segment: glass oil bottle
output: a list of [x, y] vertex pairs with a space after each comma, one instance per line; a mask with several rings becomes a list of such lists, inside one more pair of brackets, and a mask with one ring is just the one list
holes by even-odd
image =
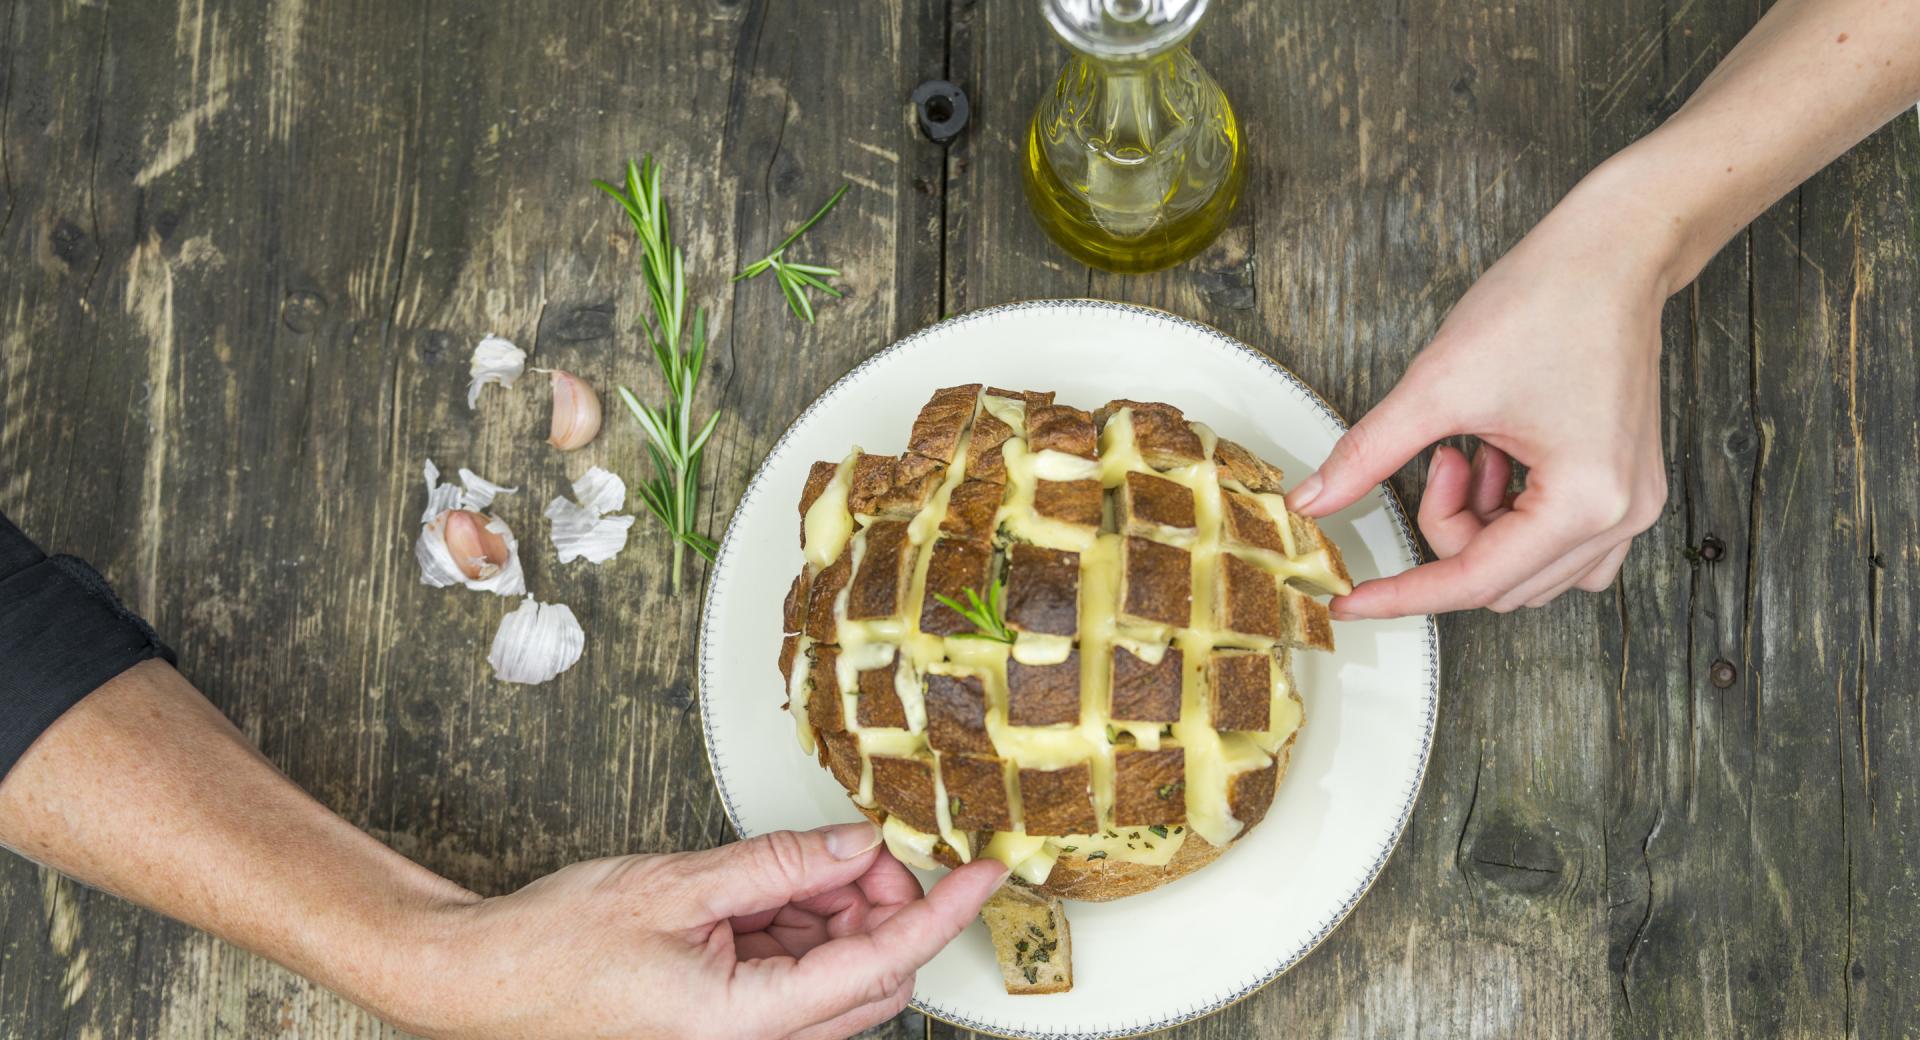
[[1120, 272], [1147, 272], [1176, 264], [1202, 251], [1225, 227], [1238, 200], [1243, 174], [1239, 127], [1224, 92], [1188, 51], [1186, 41], [1208, 7], [1208, 0], [1041, 0], [1046, 18], [1074, 54], [1032, 116], [1023, 172], [1028, 201], [1038, 222], [1057, 245], [1089, 266]]

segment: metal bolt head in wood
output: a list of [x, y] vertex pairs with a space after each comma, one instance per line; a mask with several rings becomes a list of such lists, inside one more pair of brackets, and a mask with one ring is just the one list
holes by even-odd
[[919, 127], [928, 138], [936, 143], [945, 144], [952, 141], [966, 128], [970, 115], [970, 106], [966, 93], [956, 84], [943, 80], [929, 80], [920, 84], [912, 94]]

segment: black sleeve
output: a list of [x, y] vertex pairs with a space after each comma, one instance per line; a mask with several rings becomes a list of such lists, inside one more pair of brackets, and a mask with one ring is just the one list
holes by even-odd
[[156, 656], [173, 663], [174, 656], [146, 622], [123, 606], [102, 577], [84, 561], [66, 555], [48, 557], [4, 515], [0, 513], [0, 781], [37, 738], [68, 709], [97, 688], [135, 664]]

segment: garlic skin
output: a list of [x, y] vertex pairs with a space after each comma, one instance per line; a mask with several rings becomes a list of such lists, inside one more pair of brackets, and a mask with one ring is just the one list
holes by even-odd
[[584, 649], [584, 632], [571, 610], [563, 604], [542, 604], [528, 595], [520, 607], [504, 616], [487, 657], [499, 680], [512, 683], [537, 684], [551, 680], [577, 663]]
[[490, 384], [499, 384], [510, 388], [525, 371], [526, 353], [505, 338], [488, 335], [475, 346], [470, 362], [471, 381], [468, 390], [467, 402], [470, 410], [476, 409], [481, 387]]
[[574, 500], [555, 497], [544, 511], [551, 522], [550, 538], [562, 564], [584, 558], [593, 563], [602, 563], [614, 557], [624, 548], [635, 517], [628, 515], [606, 515], [624, 507], [627, 487], [617, 475], [595, 466], [573, 483]]
[[561, 451], [571, 451], [585, 446], [595, 438], [602, 424], [602, 410], [599, 398], [590, 385], [576, 375], [554, 368], [550, 373], [553, 396], [553, 410], [548, 443]]
[[513, 493], [518, 489], [500, 486], [463, 468], [459, 472], [462, 485], [438, 484], [439, 470], [429, 458], [424, 465], [427, 504], [415, 550], [423, 584], [437, 588], [460, 584], [472, 589], [510, 596], [526, 593], [516, 537], [499, 517], [480, 514], [500, 495]]

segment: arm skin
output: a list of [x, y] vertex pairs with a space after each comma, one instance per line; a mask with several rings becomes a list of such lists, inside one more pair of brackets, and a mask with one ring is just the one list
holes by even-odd
[[411, 1031], [438, 1037], [841, 1037], [893, 1016], [911, 997], [914, 972], [966, 926], [1007, 871], [989, 860], [954, 871], [924, 897], [914, 876], [882, 850], [877, 827], [863, 822], [801, 833], [781, 832], [703, 852], [617, 857], [570, 866], [507, 896], [485, 899], [405, 859], [327, 810], [284, 777], [172, 667], [148, 660], [106, 684], [71, 709], [32, 746], [0, 784], [0, 843], [79, 880], [172, 916], [275, 960]]
[[[1437, 440], [1471, 434], [1482, 442], [1472, 461], [1451, 446], [1435, 448], [1418, 518], [1438, 561], [1368, 583], [1331, 603], [1336, 619], [1386, 617], [1483, 607], [1501, 611], [1544, 604], [1571, 588], [1599, 591], [1613, 584], [1633, 538], [1659, 519], [1667, 492], [1660, 436], [1659, 317], [1664, 300], [1692, 280], [1725, 242], [1783, 194], [1920, 98], [1920, 4], [1907, 0], [1779, 0], [1666, 124], [1595, 169], [1465, 294], [1395, 388], [1337, 444], [1325, 463], [1288, 495], [1292, 508], [1315, 518], [1345, 508]], [[1529, 466], [1525, 490], [1508, 494], [1513, 459]]]

